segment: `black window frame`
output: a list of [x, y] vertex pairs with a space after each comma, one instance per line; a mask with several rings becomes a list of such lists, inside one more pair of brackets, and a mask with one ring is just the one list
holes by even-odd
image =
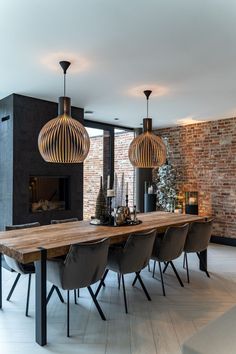
[[114, 152], [115, 147], [114, 143], [115, 135], [115, 129], [119, 129], [134, 132], [134, 128], [121, 126], [112, 124], [99, 122], [90, 120], [84, 119], [84, 126], [89, 128], [100, 129], [106, 131], [108, 131], [110, 135], [110, 144], [109, 149], [110, 153], [108, 167], [108, 171], [110, 175], [111, 181], [111, 185], [113, 184], [114, 178], [114, 162], [115, 150]]

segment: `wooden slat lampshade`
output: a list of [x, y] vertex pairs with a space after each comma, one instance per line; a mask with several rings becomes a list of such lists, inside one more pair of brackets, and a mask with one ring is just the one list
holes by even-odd
[[47, 122], [40, 131], [38, 138], [38, 147], [41, 155], [46, 162], [57, 163], [80, 163], [84, 161], [88, 154], [90, 146], [90, 140], [87, 132], [84, 126], [78, 121], [71, 117], [71, 105], [70, 98], [65, 96], [65, 80], [66, 72], [71, 63], [65, 61], [61, 61], [60, 64], [64, 72], [64, 96], [59, 98], [59, 108], [57, 117]]
[[63, 114], [51, 120], [44, 126], [40, 132], [38, 139], [38, 145], [40, 153], [43, 158], [46, 162], [63, 163], [80, 163], [84, 161], [88, 154], [90, 146], [90, 142], [88, 134], [86, 130], [82, 124], [78, 121], [74, 119], [70, 116], [66, 114]]
[[[166, 162], [166, 147], [164, 143], [160, 137], [155, 135], [152, 131], [152, 118], [146, 118], [143, 121], [143, 133], [134, 138], [130, 145], [128, 154], [131, 163], [134, 167], [141, 168], [155, 168], [159, 167]], [[148, 100], [150, 95], [152, 91], [146, 90], [144, 93], [147, 99], [147, 117], [148, 117]]]
[[156, 168], [160, 166], [166, 162], [166, 149], [165, 145], [160, 137], [153, 134], [150, 128], [151, 122], [147, 122], [147, 120], [151, 120], [150, 118], [146, 118], [142, 121], [144, 121], [144, 132], [133, 139], [130, 145], [129, 150], [129, 157], [130, 161], [134, 167], [145, 168]]

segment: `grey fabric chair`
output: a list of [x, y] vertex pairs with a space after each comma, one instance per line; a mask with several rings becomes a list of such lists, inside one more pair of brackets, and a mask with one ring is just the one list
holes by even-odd
[[107, 268], [101, 281], [95, 294], [96, 298], [110, 269], [118, 274], [119, 287], [120, 289], [120, 278], [122, 281], [122, 285], [124, 298], [125, 308], [126, 313], [128, 313], [128, 310], [126, 294], [124, 278], [124, 275], [130, 273], [136, 273], [136, 276], [133, 285], [135, 284], [136, 280], [138, 280], [149, 302], [151, 299], [144, 284], [140, 275], [141, 270], [147, 266], [150, 259], [151, 254], [156, 235], [156, 230], [151, 230], [151, 231], [144, 233], [131, 234], [128, 239], [123, 245], [119, 246], [112, 246], [109, 248]]
[[[33, 263], [25, 264], [23, 264], [8, 256], [4, 255], [4, 257], [5, 261], [9, 268], [10, 268], [16, 272], [17, 274], [16, 278], [7, 297], [7, 301], [10, 301], [12, 295], [19, 280], [22, 274], [23, 275], [28, 275], [28, 286], [27, 293], [26, 306], [25, 315], [28, 316], [29, 302], [30, 295], [31, 279], [31, 275], [35, 272], [35, 268]], [[35, 223], [31, 223], [16, 225], [6, 226], [5, 229], [7, 231], [22, 229], [38, 227], [41, 224], [38, 222], [33, 222]]]
[[[186, 225], [169, 227], [162, 238], [156, 237], [151, 257], [154, 261], [153, 274], [154, 279], [156, 262], [158, 262], [161, 279], [163, 295], [166, 296], [163, 275], [169, 265], [171, 266], [179, 282], [182, 287], [184, 286], [182, 281], [172, 261], [176, 259], [181, 255], [183, 251], [187, 235], [189, 224], [184, 224]], [[165, 262], [165, 267], [162, 272], [161, 262]]]
[[55, 220], [51, 220], [51, 224], [56, 224], [65, 223], [78, 221], [78, 218], [70, 218], [68, 219], [63, 219]]
[[[92, 290], [91, 285], [99, 281], [102, 277], [106, 268], [109, 244], [109, 239], [104, 239], [92, 243], [76, 244], [71, 246], [65, 260], [61, 259], [53, 259], [47, 261], [47, 280], [57, 287], [67, 291], [67, 336], [70, 336], [69, 329], [70, 307], [69, 309], [70, 299], [70, 290], [87, 287], [89, 292], [100, 315], [103, 320], [106, 319], [102, 310]], [[48, 302], [53, 292], [53, 291], [48, 295], [47, 302]]]
[[[67, 223], [79, 221], [79, 219], [75, 217], [76, 218], [60, 219], [55, 219], [51, 220], [51, 224], [56, 224]], [[61, 301], [64, 302], [63, 298], [58, 288], [59, 287], [57, 287], [53, 285], [49, 293], [49, 299], [51, 295], [51, 294], [55, 289]], [[77, 304], [76, 295], [76, 290], [74, 290], [74, 300], [75, 304]], [[77, 289], [77, 294], [79, 298], [79, 289]]]
[[187, 254], [190, 253], [196, 253], [205, 272], [208, 277], [210, 277], [210, 276], [207, 270], [206, 265], [203, 258], [202, 257], [200, 252], [206, 250], [209, 244], [212, 232], [212, 229], [213, 219], [209, 219], [208, 221], [204, 221], [194, 222], [190, 225], [185, 244], [184, 249], [184, 268], [186, 265], [187, 275], [187, 279], [188, 283], [190, 282], [189, 275], [188, 259]]

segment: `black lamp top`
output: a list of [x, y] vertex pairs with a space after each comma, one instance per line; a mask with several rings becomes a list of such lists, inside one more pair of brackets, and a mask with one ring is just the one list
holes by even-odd
[[64, 74], [66, 74], [67, 70], [71, 64], [69, 61], [60, 61], [59, 63], [61, 67], [63, 70]]
[[150, 94], [151, 96], [152, 91], [150, 90], [146, 90], [142, 92], [145, 94], [145, 95], [148, 101]]

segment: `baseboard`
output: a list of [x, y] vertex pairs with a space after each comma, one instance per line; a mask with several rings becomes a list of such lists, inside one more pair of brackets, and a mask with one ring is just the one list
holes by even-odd
[[217, 236], [211, 236], [211, 242], [213, 243], [225, 245], [236, 247], [236, 238], [223, 237]]

